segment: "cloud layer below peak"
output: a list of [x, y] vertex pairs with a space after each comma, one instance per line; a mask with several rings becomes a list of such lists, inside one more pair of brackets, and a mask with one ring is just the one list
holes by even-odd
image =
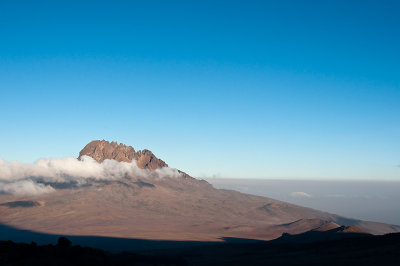
[[81, 160], [74, 158], [53, 158], [41, 159], [33, 163], [22, 163], [14, 161], [8, 162], [0, 159], [0, 193], [20, 195], [35, 195], [54, 191], [54, 188], [48, 183], [75, 183], [82, 184], [86, 183], [88, 179], [103, 180], [116, 180], [128, 177], [151, 178], [177, 177], [181, 174], [175, 169], [166, 167], [151, 171], [146, 169], [142, 169], [137, 166], [136, 161], [129, 162], [118, 162], [114, 160], [109, 160], [99, 163], [89, 156], [83, 156]]

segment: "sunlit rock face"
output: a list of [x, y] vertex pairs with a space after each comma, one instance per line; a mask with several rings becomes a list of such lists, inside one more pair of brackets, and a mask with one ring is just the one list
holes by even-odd
[[100, 163], [107, 159], [113, 159], [120, 162], [130, 162], [135, 159], [139, 168], [153, 170], [169, 166], [162, 160], [157, 158], [151, 151], [147, 150], [140, 150], [136, 152], [132, 146], [128, 146], [124, 144], [115, 142], [110, 142], [103, 140], [95, 140], [86, 145], [80, 152], [78, 159], [85, 155], [89, 156], [93, 158]]

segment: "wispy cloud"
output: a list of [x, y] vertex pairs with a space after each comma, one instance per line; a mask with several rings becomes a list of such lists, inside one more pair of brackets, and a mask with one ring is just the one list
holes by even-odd
[[294, 192], [290, 193], [291, 198], [292, 197], [301, 198], [311, 198], [312, 196], [311, 194], [304, 192]]
[[124, 162], [118, 162], [114, 160], [106, 160], [102, 163], [99, 163], [89, 156], [83, 156], [81, 161], [75, 158], [52, 158], [39, 160], [34, 163], [6, 162], [0, 159], [0, 192], [14, 194], [34, 195], [54, 191], [54, 188], [49, 185], [43, 185], [50, 183], [69, 183], [74, 182], [78, 184], [86, 184], [88, 179], [105, 180], [116, 180], [128, 177], [147, 178], [152, 178], [177, 177], [180, 175], [178, 170], [167, 167], [151, 171], [146, 169], [140, 169], [137, 165], [135, 160], [130, 163]]

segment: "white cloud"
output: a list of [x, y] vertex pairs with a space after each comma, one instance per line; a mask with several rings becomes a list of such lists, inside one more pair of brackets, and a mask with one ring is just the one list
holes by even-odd
[[50, 186], [46, 186], [41, 183], [63, 183], [76, 182], [79, 184], [86, 183], [88, 178], [99, 180], [115, 180], [128, 177], [147, 178], [152, 178], [177, 177], [180, 175], [178, 170], [166, 167], [152, 171], [146, 169], [142, 169], [137, 166], [136, 161], [129, 162], [118, 162], [114, 160], [106, 160], [102, 163], [99, 163], [89, 156], [83, 156], [81, 160], [74, 158], [58, 158], [40, 159], [34, 163], [6, 162], [0, 159], [0, 192], [15, 194], [38, 194], [48, 192], [55, 190]]
[[290, 196], [298, 198], [311, 198], [312, 196], [312, 195], [305, 192], [294, 192], [290, 193]]
[[9, 194], [20, 195], [35, 195], [52, 192], [55, 190], [51, 186], [38, 183], [35, 182], [31, 180], [20, 180], [22, 181], [18, 181], [9, 183], [0, 183], [0, 192]]

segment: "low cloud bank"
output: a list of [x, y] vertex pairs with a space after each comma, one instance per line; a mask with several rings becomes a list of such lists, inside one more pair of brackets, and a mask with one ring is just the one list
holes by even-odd
[[0, 183], [0, 192], [9, 194], [20, 195], [37, 195], [45, 193], [53, 192], [55, 189], [49, 185], [45, 185], [40, 183], [37, 183], [32, 180], [20, 180], [22, 181], [18, 181], [9, 183]]
[[118, 162], [114, 160], [109, 160], [99, 163], [89, 156], [83, 156], [80, 160], [73, 158], [58, 158], [40, 159], [34, 163], [6, 162], [0, 159], [0, 193], [5, 193], [19, 195], [36, 195], [51, 192], [55, 190], [50, 183], [72, 183], [83, 184], [87, 183], [88, 179], [103, 180], [116, 180], [129, 177], [150, 178], [178, 177], [180, 175], [177, 170], [167, 167], [150, 171], [146, 169], [140, 169], [137, 165], [135, 160], [130, 163], [124, 162]]

